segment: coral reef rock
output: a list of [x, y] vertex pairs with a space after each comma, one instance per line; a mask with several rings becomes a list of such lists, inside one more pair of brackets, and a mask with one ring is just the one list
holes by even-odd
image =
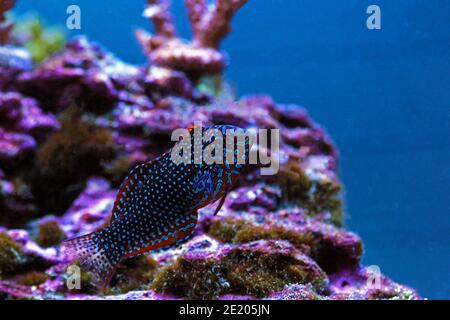
[[[218, 50], [220, 40], [228, 33], [231, 17], [246, 2], [218, 0], [207, 11], [204, 0], [187, 2], [195, 40], [187, 45], [176, 37], [164, 1], [150, 1], [146, 14], [156, 25], [155, 47], [148, 48], [153, 65], [141, 67], [126, 64], [86, 38], [77, 38], [68, 43], [65, 49], [31, 69], [16, 67], [14, 55], [2, 57], [2, 70], [10, 71], [8, 81], [0, 81], [0, 299], [358, 299], [420, 299], [419, 295], [412, 289], [394, 282], [362, 264], [363, 244], [357, 235], [344, 229], [342, 187], [338, 173], [338, 152], [327, 133], [310, 119], [305, 109], [299, 106], [277, 104], [269, 96], [250, 96], [226, 103], [199, 91], [194, 78], [210, 72], [220, 72], [224, 66], [224, 57]], [[240, 182], [227, 198], [219, 213], [213, 217], [214, 206], [201, 208], [198, 226], [192, 238], [182, 245], [124, 261], [118, 268], [107, 291], [101, 292], [92, 283], [91, 275], [79, 269], [79, 287], [73, 278], [74, 270], [60, 251], [59, 244], [65, 239], [95, 231], [109, 221], [117, 190], [122, 180], [134, 165], [152, 159], [171, 147], [171, 134], [174, 129], [190, 127], [197, 120], [205, 126], [224, 123], [249, 128], [280, 129], [279, 173], [274, 176], [260, 175], [259, 165], [248, 166]]]
[[227, 60], [224, 54], [218, 50], [221, 42], [231, 30], [231, 21], [234, 15], [248, 0], [216, 0], [213, 5], [208, 5], [207, 0], [185, 0], [187, 11], [193, 34], [193, 39], [190, 43], [177, 37], [176, 30], [170, 14], [168, 0], [148, 0], [148, 5], [143, 15], [150, 19], [154, 26], [155, 35], [151, 35], [140, 29], [136, 31], [136, 37], [151, 61], [157, 65], [185, 72], [193, 80], [205, 75], [212, 75], [221, 73], [227, 65]]

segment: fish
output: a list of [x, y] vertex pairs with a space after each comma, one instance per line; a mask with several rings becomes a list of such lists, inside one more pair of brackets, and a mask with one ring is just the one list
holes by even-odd
[[[101, 229], [89, 234], [67, 240], [62, 245], [65, 253], [74, 260], [76, 259], [81, 267], [92, 273], [102, 289], [107, 287], [118, 265], [122, 260], [148, 252], [180, 245], [191, 237], [196, 227], [198, 219], [198, 210], [208, 205], [219, 202], [214, 214], [218, 213], [223, 205], [227, 195], [232, 189], [248, 161], [254, 139], [243, 129], [229, 125], [216, 125], [206, 128], [195, 126], [190, 128], [178, 139], [173, 148], [154, 160], [138, 165], [132, 169], [121, 185], [116, 197], [109, 223]], [[216, 156], [214, 146], [221, 146], [222, 161], [208, 161], [202, 157], [208, 147], [212, 156]], [[243, 133], [244, 139], [233, 139], [232, 144], [218, 144], [221, 134], [223, 138], [230, 133], [236, 134], [238, 132]], [[175, 161], [177, 154], [183, 161]], [[212, 132], [218, 134], [207, 134]]]

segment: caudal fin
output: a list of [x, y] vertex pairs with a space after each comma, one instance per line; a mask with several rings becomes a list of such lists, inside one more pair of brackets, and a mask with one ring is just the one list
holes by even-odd
[[78, 260], [80, 266], [93, 274], [103, 289], [109, 284], [109, 283], [119, 261], [112, 261], [108, 256], [107, 252], [99, 243], [98, 238], [101, 236], [97, 231], [86, 235], [70, 239], [63, 242], [62, 245], [64, 252], [70, 259]]

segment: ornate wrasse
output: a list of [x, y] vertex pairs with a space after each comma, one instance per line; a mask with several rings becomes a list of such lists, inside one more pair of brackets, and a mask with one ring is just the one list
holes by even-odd
[[[194, 230], [197, 222], [197, 210], [220, 199], [215, 214], [219, 211], [227, 194], [232, 188], [249, 157], [253, 139], [243, 130], [233, 126], [215, 126], [206, 129], [200, 128], [201, 132], [200, 136], [195, 134], [183, 138], [171, 150], [154, 160], [135, 167], [123, 182], [116, 197], [109, 225], [98, 231], [66, 241], [63, 246], [68, 256], [79, 260], [80, 265], [95, 275], [104, 287], [108, 284], [118, 263], [125, 258], [136, 256], [142, 253], [182, 243], [187, 240]], [[231, 145], [222, 141], [221, 148], [222, 162], [206, 162], [202, 159], [203, 151], [217, 142], [218, 135], [207, 135], [216, 132], [223, 138], [231, 133], [235, 134], [238, 131], [243, 133], [244, 140], [235, 139]], [[174, 150], [184, 150], [179, 154], [184, 161], [174, 161]], [[184, 154], [187, 142], [189, 154]], [[191, 129], [188, 133], [194, 133], [195, 129]], [[232, 161], [227, 160], [230, 155]]]

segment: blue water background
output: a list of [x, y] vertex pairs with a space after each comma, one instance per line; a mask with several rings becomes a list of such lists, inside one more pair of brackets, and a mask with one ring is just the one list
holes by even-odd
[[[346, 189], [347, 226], [363, 238], [365, 245], [364, 264], [377, 264], [383, 272], [397, 281], [416, 287], [425, 298], [450, 298], [450, 29], [450, 1], [444, 0], [344, 0], [250, 0], [233, 22], [235, 32], [226, 40], [223, 47], [232, 58], [227, 74], [241, 94], [264, 93], [272, 95], [278, 102], [301, 104], [307, 108], [314, 120], [322, 124], [333, 137], [341, 152], [341, 173]], [[82, 8], [82, 31], [68, 34], [87, 34], [128, 62], [141, 63], [145, 60], [132, 34], [135, 27], [151, 28], [141, 14], [145, 0], [74, 1], [58, 0], [20, 1], [16, 12], [37, 11], [51, 24], [65, 25], [67, 6], [74, 3]], [[382, 11], [382, 31], [369, 31], [366, 27], [366, 8], [371, 4], [378, 4]], [[174, 0], [174, 11], [181, 35], [188, 37], [190, 32], [182, 1]]]

